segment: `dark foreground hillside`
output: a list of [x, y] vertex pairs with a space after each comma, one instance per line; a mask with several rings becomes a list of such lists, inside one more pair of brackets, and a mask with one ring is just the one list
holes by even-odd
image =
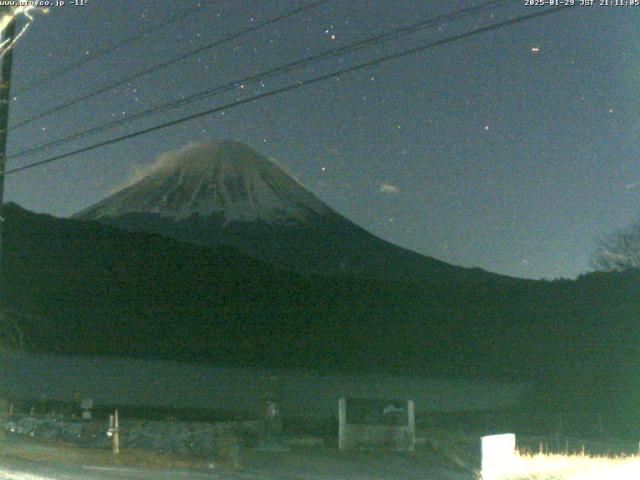
[[443, 283], [370, 281], [327, 277], [305, 277], [273, 268], [230, 249], [200, 247], [151, 235], [125, 232], [106, 225], [36, 215], [11, 204], [6, 209], [5, 248], [3, 262], [7, 298], [10, 308], [33, 316], [19, 318], [30, 349], [47, 352], [122, 355], [229, 364], [307, 367], [326, 369], [384, 369], [432, 375], [458, 375], [540, 380], [548, 387], [549, 399], [561, 391], [574, 398], [592, 399], [640, 387], [634, 380], [640, 345], [640, 303], [638, 274], [592, 274], [575, 281], [544, 282], [509, 279]]

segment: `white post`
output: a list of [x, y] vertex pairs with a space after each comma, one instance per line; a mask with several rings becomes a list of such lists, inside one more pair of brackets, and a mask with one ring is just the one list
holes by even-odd
[[500, 435], [483, 436], [481, 440], [482, 444], [482, 462], [481, 466], [482, 472], [482, 480], [491, 480], [495, 478], [499, 478], [512, 472], [515, 465], [515, 456], [516, 439], [515, 434], [504, 434]]
[[408, 427], [408, 432], [410, 440], [408, 447], [408, 451], [415, 451], [415, 404], [413, 400], [408, 400], [407, 403]]
[[106, 434], [112, 438], [112, 452], [115, 457], [119, 456], [120, 451], [119, 432], [119, 418], [118, 411], [116, 408], [115, 413], [109, 416], [109, 428]]
[[346, 423], [347, 419], [346, 414], [346, 398], [342, 397], [339, 400], [339, 450], [344, 450], [346, 447]]

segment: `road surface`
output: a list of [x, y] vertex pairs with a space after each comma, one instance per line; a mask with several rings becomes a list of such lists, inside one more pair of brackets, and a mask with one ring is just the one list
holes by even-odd
[[414, 480], [473, 480], [473, 475], [455, 469], [445, 464], [443, 460], [427, 452], [409, 454], [374, 452], [341, 452], [325, 448], [299, 450], [288, 452], [248, 452], [244, 455], [242, 468], [235, 470], [219, 468], [207, 471], [179, 470], [162, 471], [132, 467], [79, 465], [69, 465], [47, 462], [34, 462], [9, 458], [0, 458], [0, 480], [171, 480], [344, 480]]

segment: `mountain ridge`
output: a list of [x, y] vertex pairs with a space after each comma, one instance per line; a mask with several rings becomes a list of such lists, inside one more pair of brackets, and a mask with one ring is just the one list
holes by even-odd
[[439, 277], [444, 281], [455, 278], [500, 276], [480, 269], [467, 269], [425, 256], [382, 240], [335, 211], [318, 199], [273, 160], [263, 156], [241, 143], [229, 141], [213, 141], [186, 147], [161, 157], [141, 180], [74, 215], [73, 219], [98, 221], [131, 231], [152, 233], [202, 245], [228, 245], [275, 266], [307, 275], [331, 275], [400, 280], [426, 280]]
[[612, 354], [626, 361], [633, 357], [629, 338], [640, 339], [635, 319], [640, 313], [638, 272], [590, 274], [577, 280], [547, 281], [493, 277], [461, 278], [454, 282], [415, 282], [299, 275], [265, 264], [232, 248], [199, 246], [151, 234], [125, 231], [112, 226], [35, 214], [9, 203], [5, 208], [6, 223], [2, 286], [9, 307], [49, 320], [26, 330], [41, 350], [63, 353], [117, 354], [160, 358], [300, 366], [365, 365], [378, 368], [410, 368], [470, 375], [485, 374], [537, 377], [568, 369], [592, 376]]

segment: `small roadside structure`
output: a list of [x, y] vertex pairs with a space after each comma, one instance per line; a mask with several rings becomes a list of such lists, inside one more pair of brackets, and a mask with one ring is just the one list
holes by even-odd
[[342, 397], [338, 401], [339, 417], [339, 450], [345, 450], [359, 448], [379, 448], [398, 451], [413, 451], [415, 447], [415, 406], [413, 400], [354, 399], [349, 399]]

